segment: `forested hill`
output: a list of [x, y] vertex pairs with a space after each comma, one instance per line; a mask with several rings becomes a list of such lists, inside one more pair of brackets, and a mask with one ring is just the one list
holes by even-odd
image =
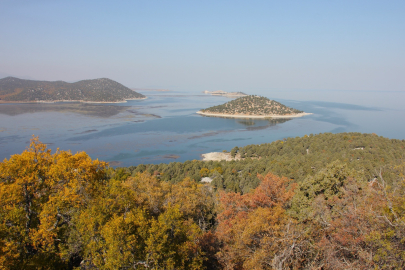
[[128, 168], [131, 173], [144, 172], [159, 175], [160, 179], [171, 182], [179, 182], [187, 176], [199, 182], [202, 177], [211, 177], [213, 180], [212, 184], [217, 188], [237, 192], [246, 193], [259, 184], [258, 174], [273, 173], [291, 178], [294, 182], [301, 183], [308, 177], [314, 175], [325, 168], [329, 163], [337, 161], [356, 171], [361, 172], [365, 180], [370, 180], [377, 176], [380, 169], [384, 169], [384, 176], [387, 182], [393, 181], [396, 175], [395, 166], [403, 162], [405, 155], [405, 141], [386, 138], [372, 134], [350, 133], [341, 133], [337, 134], [326, 133], [315, 135], [306, 135], [302, 137], [288, 138], [270, 143], [258, 145], [248, 145], [244, 147], [235, 147], [230, 151], [232, 156], [240, 157], [240, 160], [228, 161], [187, 161], [183, 163], [175, 162], [169, 164], [143, 165]]
[[200, 110], [204, 113], [214, 113], [235, 115], [237, 114], [252, 115], [256, 115], [260, 116], [265, 115], [288, 115], [293, 114], [302, 113], [302, 111], [288, 107], [276, 101], [268, 99], [269, 98], [253, 95], [248, 96], [239, 98], [231, 101], [224, 104], [215, 106], [202, 110]]
[[115, 81], [105, 78], [90, 80], [84, 80], [73, 83], [70, 83], [62, 81], [45, 81], [25, 80], [12, 77], [7, 77], [0, 80], [0, 100], [3, 102], [24, 102], [47, 101], [74, 101], [97, 102], [120, 102], [129, 99], [145, 98], [145, 96], [130, 89]]
[[[85, 152], [53, 151], [34, 137], [26, 150], [0, 162], [0, 269], [64, 269], [68, 270], [105, 269], [176, 269], [180, 270], [263, 269], [405, 269], [405, 141], [388, 139], [372, 134], [349, 133], [335, 134], [328, 133], [285, 139], [268, 144], [254, 145], [232, 149], [232, 155], [241, 155], [240, 161], [216, 162], [192, 161], [124, 168], [109, 168], [107, 163], [91, 159]], [[212, 178], [212, 183], [202, 183], [201, 178]]]

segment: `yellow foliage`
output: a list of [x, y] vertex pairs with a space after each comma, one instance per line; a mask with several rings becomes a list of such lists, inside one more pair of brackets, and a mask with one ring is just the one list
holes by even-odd
[[159, 181], [155, 176], [145, 173], [130, 177], [124, 175], [107, 180], [107, 164], [101, 161], [93, 160], [84, 152], [74, 154], [58, 149], [54, 154], [34, 136], [28, 149], [22, 153], [0, 163], [0, 269], [65, 269], [72, 260], [77, 260], [74, 264], [89, 268], [106, 269], [133, 268], [138, 269], [150, 268], [159, 269], [202, 269], [204, 253], [198, 245], [199, 238], [212, 221], [215, 200], [210, 189], [203, 185], [187, 179], [177, 184]]
[[215, 168], [210, 170], [210, 173], [213, 174], [214, 172], [218, 172], [219, 174], [223, 174], [223, 171], [221, 167], [217, 167]]
[[[73, 155], [69, 152], [57, 150], [53, 155], [44, 143], [39, 142], [38, 137], [33, 137], [28, 149], [21, 154], [12, 156], [9, 160], [5, 159], [0, 165], [0, 206], [1, 212], [0, 219], [1, 233], [5, 248], [2, 248], [2, 258], [6, 257], [9, 264], [17, 263], [15, 259], [19, 256], [39, 257], [48, 252], [57, 253], [55, 242], [62, 224], [67, 223], [75, 209], [82, 206], [86, 203], [86, 199], [92, 196], [98, 183], [103, 182], [106, 163], [96, 160], [94, 161], [84, 152]], [[6, 248], [11, 245], [15, 248]]]

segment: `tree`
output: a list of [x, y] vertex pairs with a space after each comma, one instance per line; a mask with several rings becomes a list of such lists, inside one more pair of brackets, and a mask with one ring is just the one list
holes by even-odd
[[385, 182], [380, 171], [378, 178], [368, 183], [363, 178], [361, 173], [352, 170], [348, 170], [346, 166], [338, 162], [334, 162], [313, 177], [309, 177], [308, 181], [301, 184], [293, 201], [290, 213], [301, 221], [302, 243], [307, 243], [303, 250], [307, 251], [301, 255], [303, 264], [314, 267], [332, 269], [403, 269], [405, 254], [404, 249], [405, 229], [403, 205], [405, 192], [403, 181], [393, 187], [389, 187]]
[[290, 180], [284, 177], [279, 177], [268, 173], [265, 177], [259, 176], [262, 180], [259, 186], [253, 192], [243, 195], [236, 193], [221, 193], [220, 202], [221, 211], [218, 215], [218, 225], [217, 232], [218, 239], [222, 242], [223, 247], [218, 254], [219, 259], [225, 269], [261, 269], [270, 268], [273, 264], [277, 264], [278, 259], [286, 248], [292, 245], [291, 240], [287, 235], [289, 225], [291, 222], [285, 212], [286, 205], [293, 195], [294, 185], [289, 187]]
[[76, 223], [83, 246], [84, 253], [82, 265], [89, 268], [108, 269], [132, 268], [139, 269], [202, 269], [204, 256], [198, 243], [203, 232], [201, 228], [206, 229], [213, 218], [212, 210], [213, 206], [205, 185], [199, 184], [188, 179], [175, 184], [159, 181], [156, 177], [145, 172], [134, 177], [129, 177], [123, 181], [119, 179], [111, 179], [102, 194], [93, 200], [92, 205], [82, 212], [81, 217]]
[[235, 157], [239, 149], [237, 146], [233, 148], [232, 149], [230, 153], [232, 158], [236, 158]]
[[69, 227], [76, 212], [89, 201], [96, 191], [98, 185], [104, 181], [105, 177], [104, 169], [107, 163], [92, 159], [83, 152], [74, 155], [69, 152], [57, 150], [54, 154], [41, 143], [37, 137], [33, 137], [29, 148], [19, 155], [13, 155], [9, 160], [5, 159], [0, 165], [0, 233], [2, 245], [0, 249], [2, 267], [10, 269], [36, 269], [40, 266], [46, 268], [66, 268], [72, 258], [62, 253], [67, 240]]
[[202, 168], [200, 171], [200, 176], [203, 177], [207, 177], [208, 176], [210, 171], [208, 171], [210, 170], [206, 168]]
[[313, 213], [312, 209], [314, 205], [313, 202], [321, 193], [326, 203], [331, 202], [331, 199], [335, 196], [342, 196], [342, 188], [349, 178], [355, 178], [359, 181], [364, 181], [363, 175], [353, 169], [349, 169], [347, 165], [338, 161], [336, 161], [329, 164], [323, 169], [313, 176], [308, 176], [300, 185], [292, 201], [292, 206], [290, 212], [292, 215], [302, 221], [308, 219], [314, 218], [311, 214]]

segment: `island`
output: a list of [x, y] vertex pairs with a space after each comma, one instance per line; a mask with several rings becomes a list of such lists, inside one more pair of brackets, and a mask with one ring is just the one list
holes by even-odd
[[276, 101], [269, 99], [265, 97], [254, 95], [248, 95], [250, 96], [241, 97], [221, 105], [214, 106], [209, 108], [198, 111], [197, 114], [206, 116], [219, 117], [246, 118], [290, 118], [301, 117], [312, 113], [306, 113], [302, 111], [288, 107]]
[[206, 91], [208, 90], [202, 92], [205, 94], [209, 94], [215, 96], [235, 97], [241, 97], [246, 96], [248, 95], [242, 92], [228, 92], [220, 90], [214, 91]]
[[126, 102], [126, 100], [145, 99], [145, 96], [132, 90], [117, 82], [107, 78], [103, 78], [90, 80], [84, 80], [72, 83], [61, 81], [46, 81], [26, 80], [13, 77], [7, 77], [0, 80], [0, 103], [33, 102], [61, 102], [65, 101], [74, 102], [107, 103], [115, 103]]

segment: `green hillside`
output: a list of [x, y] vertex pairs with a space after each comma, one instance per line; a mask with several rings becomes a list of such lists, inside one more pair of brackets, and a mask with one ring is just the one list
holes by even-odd
[[[0, 269], [7, 269], [182, 269], [264, 269], [405, 269], [405, 141], [388, 139], [372, 134], [350, 133], [334, 134], [327, 133], [280, 140], [266, 144], [231, 149], [231, 156], [241, 156], [239, 161], [208, 162], [196, 160], [166, 164], [144, 164], [127, 168], [110, 168], [107, 163], [91, 159], [85, 152], [53, 151], [34, 137], [29, 147], [23, 153], [14, 155], [0, 163]], [[201, 183], [203, 177], [212, 179], [212, 183]]]
[[249, 95], [249, 96], [238, 98], [224, 104], [215, 106], [205, 109], [201, 110], [202, 112], [207, 113], [232, 114], [257, 115], [259, 116], [264, 115], [288, 115], [293, 114], [302, 113], [302, 111], [288, 107], [276, 101], [261, 96]]
[[130, 89], [115, 81], [105, 78], [90, 80], [84, 80], [73, 83], [69, 83], [62, 81], [56, 81], [52, 82], [48, 81], [25, 80], [12, 77], [8, 77], [6, 78], [0, 79], [0, 101], [7, 102], [24, 102], [47, 101], [68, 101], [72, 100], [76, 101], [97, 102], [118, 102], [130, 99], [144, 98], [145, 96]]
[[[364, 179], [370, 180], [376, 176], [379, 168], [384, 168], [384, 178], [390, 183], [396, 179], [394, 167], [402, 162], [405, 155], [405, 140], [388, 139], [377, 135], [357, 133], [342, 133], [336, 134], [325, 133], [315, 135], [311, 134], [303, 137], [290, 138], [260, 145], [248, 145], [244, 147], [234, 147], [230, 152], [232, 156], [239, 155], [242, 160], [226, 161], [200, 161], [196, 160], [183, 162], [173, 162], [169, 164], [158, 164], [142, 165], [128, 168], [132, 173], [140, 172], [159, 173], [162, 180], [172, 182], [178, 182], [188, 176], [196, 181], [201, 181], [201, 170], [207, 169], [210, 173], [202, 173], [206, 176], [210, 176], [214, 179], [212, 183], [216, 188], [245, 193], [258, 186], [259, 180], [256, 174], [266, 174], [270, 172], [289, 177], [295, 182], [300, 183], [308, 176], [312, 176], [323, 169], [330, 162], [338, 161], [345, 164], [351, 169], [362, 172]], [[216, 168], [221, 168], [220, 176], [215, 172]]]

